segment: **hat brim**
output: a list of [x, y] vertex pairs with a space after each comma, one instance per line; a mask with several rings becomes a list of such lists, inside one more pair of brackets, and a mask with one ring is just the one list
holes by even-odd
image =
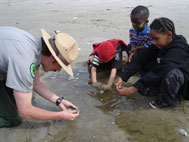
[[43, 29], [41, 29], [42, 37], [46, 44], [49, 50], [55, 59], [64, 70], [71, 76], [73, 76], [73, 72], [71, 66], [70, 65], [66, 66], [59, 58], [54, 51], [49, 42], [49, 39], [52, 37]]

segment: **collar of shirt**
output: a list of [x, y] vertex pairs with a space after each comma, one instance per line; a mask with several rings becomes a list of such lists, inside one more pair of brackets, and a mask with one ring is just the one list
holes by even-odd
[[146, 34], [148, 31], [150, 27], [147, 23], [146, 26], [142, 32], [140, 33]]
[[35, 58], [36, 58], [35, 62], [36, 66], [39, 66], [41, 64], [41, 60], [42, 56], [41, 58], [42, 54], [41, 56], [42, 47], [42, 43], [41, 36], [40, 38], [36, 38], [36, 42], [37, 46], [36, 45], [37, 49], [38, 53], [37, 53]]
[[[149, 32], [149, 29], [150, 27], [147, 23], [146, 26], [143, 31], [138, 33], [139, 34], [145, 34]], [[136, 34], [137, 32], [133, 27], [132, 29]]]

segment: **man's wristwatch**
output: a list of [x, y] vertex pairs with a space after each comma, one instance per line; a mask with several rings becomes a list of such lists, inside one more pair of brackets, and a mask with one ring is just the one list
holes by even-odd
[[59, 105], [62, 101], [64, 98], [63, 97], [59, 97], [56, 101], [56, 105], [59, 106]]

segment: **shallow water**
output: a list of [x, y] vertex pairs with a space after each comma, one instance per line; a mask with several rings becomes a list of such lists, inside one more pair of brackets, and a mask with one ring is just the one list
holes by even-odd
[[[74, 122], [58, 121], [38, 121], [26, 120], [18, 127], [10, 129], [0, 129], [0, 142], [74, 142], [136, 142], [187, 142], [188, 138], [179, 134], [178, 129], [182, 128], [189, 133], [189, 103], [185, 102], [175, 108], [156, 110], [149, 109], [147, 105], [148, 101], [152, 99], [136, 94], [130, 97], [120, 97], [114, 87], [109, 91], [103, 92], [102, 88], [97, 88], [91, 85], [90, 75], [84, 63], [92, 49], [92, 44], [96, 42], [100, 42], [107, 39], [118, 38], [124, 40], [127, 44], [129, 40], [128, 31], [131, 26], [129, 16], [131, 9], [139, 4], [146, 5], [150, 11], [150, 22], [155, 18], [163, 16], [171, 18], [175, 24], [177, 33], [182, 34], [188, 38], [189, 34], [188, 30], [189, 14], [188, 8], [189, 4], [189, 0], [182, 0], [178, 1], [174, 0], [126, 0], [94, 0], [96, 1], [88, 0], [45, 0], [41, 1], [37, 0], [0, 0], [0, 26], [15, 26], [24, 29], [37, 36], [40, 36], [40, 28], [45, 28], [51, 35], [53, 30], [58, 30], [72, 34], [77, 41], [79, 46], [79, 57], [72, 65], [74, 69], [74, 78], [70, 77], [63, 71], [56, 73], [47, 73], [42, 78], [45, 84], [59, 96], [63, 96], [79, 107], [80, 111], [80, 116]], [[50, 110], [59, 111], [57, 107], [35, 94], [32, 101], [35, 106]], [[98, 76], [99, 82], [106, 83], [108, 78], [108, 74], [103, 73]], [[126, 85], [131, 85], [138, 77], [133, 77]]]
[[[147, 104], [149, 100], [154, 99], [152, 98], [144, 97], [139, 94], [138, 93], [130, 97], [120, 97], [114, 88], [108, 91], [104, 91], [100, 88], [91, 86], [91, 84], [87, 68], [83, 67], [84, 68], [76, 68], [74, 71], [75, 77], [70, 77], [63, 72], [57, 73], [48, 73], [43, 79], [55, 93], [63, 96], [67, 99], [70, 100], [79, 107], [80, 111], [80, 115], [74, 122], [70, 123], [62, 121], [55, 121], [46, 126], [48, 135], [43, 139], [48, 142], [52, 141], [59, 142], [63, 141], [67, 142], [72, 141], [81, 142], [85, 141], [106, 142], [110, 141], [117, 142], [133, 141], [136, 142], [158, 142], [162, 141], [169, 142], [176, 142], [187, 141], [188, 138], [183, 136], [179, 134], [178, 129], [182, 128], [188, 131], [189, 129], [187, 124], [189, 120], [188, 111], [189, 106], [186, 102], [182, 104], [175, 108], [171, 108], [158, 110], [150, 109]], [[42, 99], [36, 96], [34, 100], [35, 104], [48, 109], [56, 110], [56, 107], [50, 108], [52, 107], [49, 103], [44, 105], [39, 105]], [[107, 81], [107, 74], [102, 72], [98, 77], [103, 84]], [[130, 79], [126, 85], [130, 85], [137, 77]]]

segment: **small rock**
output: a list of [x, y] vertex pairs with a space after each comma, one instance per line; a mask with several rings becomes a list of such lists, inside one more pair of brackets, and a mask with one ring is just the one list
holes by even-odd
[[178, 129], [179, 133], [184, 136], [188, 136], [187, 132], [183, 129]]
[[101, 89], [100, 94], [103, 94], [105, 92], [102, 90]]

